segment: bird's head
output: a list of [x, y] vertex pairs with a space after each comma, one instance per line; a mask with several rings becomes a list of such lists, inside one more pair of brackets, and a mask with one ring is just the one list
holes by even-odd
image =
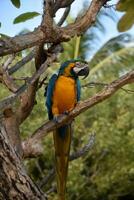
[[59, 72], [59, 75], [63, 75], [76, 78], [79, 76], [84, 76], [85, 79], [88, 76], [89, 72], [89, 67], [87, 62], [82, 60], [69, 60], [65, 62], [61, 65]]

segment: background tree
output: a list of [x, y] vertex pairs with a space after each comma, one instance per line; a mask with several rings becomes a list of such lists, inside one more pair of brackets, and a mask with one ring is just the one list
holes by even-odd
[[[103, 6], [106, 7], [107, 0], [93, 0], [87, 10], [77, 18], [75, 22], [62, 25], [69, 13], [70, 7], [73, 1], [57, 1], [44, 1], [42, 21], [40, 26], [32, 32], [21, 34], [12, 38], [2, 35], [0, 42], [1, 67], [0, 70], [1, 92], [1, 98], [5, 98], [0, 101], [1, 115], [0, 138], [0, 174], [1, 178], [0, 183], [0, 199], [46, 199], [46, 194], [51, 199], [56, 199], [55, 186], [53, 181], [54, 173], [52, 153], [51, 149], [53, 145], [51, 135], [44, 137], [56, 127], [75, 117], [84, 111], [90, 109], [86, 113], [77, 118], [73, 138], [72, 153], [69, 160], [74, 160], [70, 165], [70, 174], [68, 192], [69, 199], [120, 199], [126, 196], [133, 198], [133, 143], [132, 139], [133, 135], [133, 119], [131, 110], [133, 109], [133, 95], [132, 82], [134, 82], [133, 61], [133, 39], [128, 35], [124, 35], [114, 38], [109, 41], [97, 52], [89, 63], [91, 68], [90, 79], [83, 83], [83, 102], [74, 109], [68, 116], [63, 118], [59, 124], [55, 126], [54, 122], [43, 122], [47, 117], [44, 107], [44, 90], [42, 86], [47, 84], [46, 77], [46, 68], [51, 75], [54, 69], [58, 69], [57, 57], [63, 50], [61, 43], [64, 42], [63, 46], [65, 50], [60, 56], [59, 61], [74, 57], [75, 53], [82, 57], [86, 57], [85, 48], [80, 48], [86, 45], [90, 47], [88, 42], [92, 35], [90, 32], [78, 39], [75, 35], [80, 35], [88, 29], [94, 21], [97, 14]], [[54, 14], [62, 7], [66, 10], [57, 26], [53, 21]], [[17, 17], [14, 22], [20, 22], [38, 15], [35, 11]], [[88, 133], [93, 131], [96, 131], [96, 143], [91, 151], [87, 155], [86, 153], [93, 145], [95, 136]], [[118, 90], [120, 91], [108, 101], [95, 107], [92, 107], [114, 94]], [[21, 7], [21, 1], [17, 0], [11, 2], [17, 7]], [[22, 160], [30, 176], [26, 173], [22, 164]], [[86, 156], [75, 161], [74, 159], [82, 156]], [[90, 86], [98, 86], [89, 90]], [[75, 36], [69, 43], [67, 41]], [[127, 87], [121, 88], [128, 83]], [[67, 49], [71, 46], [73, 50]], [[28, 159], [31, 157], [36, 157], [38, 158]], [[68, 56], [64, 53], [69, 52]], [[114, 82], [115, 78], [119, 80]], [[101, 93], [102, 87], [105, 87]], [[33, 182], [30, 177], [35, 180]]]

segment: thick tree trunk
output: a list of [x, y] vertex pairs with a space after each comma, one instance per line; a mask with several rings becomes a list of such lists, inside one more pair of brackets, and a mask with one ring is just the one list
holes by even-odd
[[6, 130], [2, 123], [0, 123], [0, 200], [46, 200], [46, 198], [36, 185], [35, 185], [27, 174], [26, 173], [23, 164], [17, 154], [13, 147], [9, 141]]

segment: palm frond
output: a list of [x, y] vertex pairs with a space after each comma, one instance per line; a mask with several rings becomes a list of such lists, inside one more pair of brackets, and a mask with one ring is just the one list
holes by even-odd
[[97, 81], [99, 77], [100, 80], [105, 78], [106, 81], [106, 78], [109, 82], [110, 81], [118, 77], [122, 74], [125, 73], [131, 69], [134, 68], [134, 47], [125, 47], [123, 48], [118, 50], [114, 52], [110, 55], [101, 60], [98, 64], [94, 66], [95, 67], [91, 69], [90, 74], [90, 78], [97, 79]]
[[94, 56], [90, 61], [90, 68], [93, 68], [95, 66], [104, 59], [108, 56], [110, 56], [112, 53], [117, 51], [127, 46], [131, 43], [132, 43], [133, 39], [131, 35], [129, 34], [122, 34], [120, 35], [115, 37], [111, 39], [103, 45], [100, 49]]

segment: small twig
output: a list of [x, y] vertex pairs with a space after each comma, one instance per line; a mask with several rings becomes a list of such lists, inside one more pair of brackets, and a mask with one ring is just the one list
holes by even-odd
[[72, 6], [70, 6], [66, 8], [63, 14], [63, 15], [57, 24], [58, 26], [62, 26], [62, 25], [66, 19], [70, 11], [71, 7]]
[[1, 75], [0, 79], [2, 80], [0, 80], [9, 90], [10, 91], [14, 93], [18, 90], [18, 87], [11, 76], [9, 75], [8, 70], [9, 65], [11, 64], [14, 59], [15, 55], [11, 55], [3, 65], [2, 63], [2, 69], [0, 71], [0, 75]]
[[53, 179], [55, 175], [55, 168], [52, 168], [47, 176], [43, 178], [40, 182], [37, 183], [41, 189], [44, 185], [45, 185], [51, 180], [49, 179]]
[[123, 88], [119, 88], [121, 89], [127, 93], [130, 94], [134, 93], [134, 90], [127, 89]]
[[81, 86], [84, 88], [85, 87], [93, 87], [97, 85], [98, 86], [107, 86], [108, 84], [107, 83], [97, 82], [91, 82], [87, 83]]
[[18, 70], [23, 66], [34, 58], [35, 54], [35, 49], [31, 52], [25, 57], [21, 60], [8, 70], [9, 71], [9, 75], [10, 75], [17, 71]]
[[6, 62], [2, 64], [2, 67], [4, 71], [7, 71], [9, 66], [13, 61], [15, 57], [15, 55], [13, 53], [7, 60]]
[[47, 75], [44, 79], [43, 77], [43, 80], [39, 82], [38, 90], [39, 89], [44, 85], [47, 85], [49, 83], [45, 83], [45, 82], [47, 78]]
[[92, 149], [93, 146], [95, 141], [95, 133], [92, 133], [90, 136], [88, 143], [89, 144], [87, 144], [81, 149], [77, 152], [76, 152], [71, 155], [70, 154], [70, 159], [69, 160], [71, 161], [83, 156], [84, 155], [91, 149]]
[[29, 77], [14, 77], [13, 80], [16, 80], [27, 81], [31, 78]]
[[38, 170], [40, 174], [42, 174], [42, 170], [39, 164], [38, 160], [36, 160], [35, 165]]
[[[105, 86], [103, 87], [110, 85], [108, 83], [94, 82], [90, 82], [88, 83], [84, 84], [86, 85], [82, 85], [82, 88], [88, 87], [92, 87], [90, 88], [97, 86]], [[134, 93], [134, 90], [126, 89], [121, 87], [120, 89], [121, 89], [127, 93], [130, 94]]]
[[46, 195], [47, 195], [53, 192], [56, 192], [57, 190], [56, 186], [52, 186], [46, 193]]

